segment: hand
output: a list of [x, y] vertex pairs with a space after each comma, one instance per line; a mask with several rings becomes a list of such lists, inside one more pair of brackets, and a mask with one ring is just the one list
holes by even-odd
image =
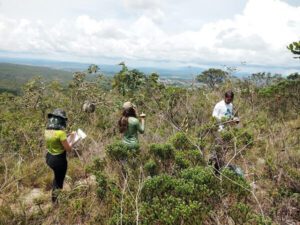
[[69, 144], [73, 143], [75, 139], [76, 133], [74, 130], [73, 132], [71, 132], [68, 136], [68, 140], [70, 143]]
[[241, 120], [237, 117], [234, 117], [233, 120], [235, 123], [239, 123], [240, 121]]
[[70, 137], [68, 136], [74, 136], [76, 133], [76, 131], [73, 131], [66, 136]]
[[142, 118], [145, 118], [147, 116], [145, 115], [147, 114], [144, 113], [140, 114], [141, 119]]

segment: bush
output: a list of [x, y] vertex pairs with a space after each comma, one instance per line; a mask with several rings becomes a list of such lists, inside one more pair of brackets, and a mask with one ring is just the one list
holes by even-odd
[[121, 160], [125, 160], [129, 158], [134, 156], [139, 153], [139, 146], [129, 146], [121, 142], [116, 142], [107, 146], [106, 147], [106, 152], [109, 157], [114, 160], [120, 161]]
[[153, 159], [149, 159], [151, 160], [147, 161], [144, 167], [147, 172], [150, 176], [153, 176], [157, 174], [158, 172], [158, 167], [156, 163]]
[[235, 224], [244, 224], [249, 223], [249, 221], [251, 218], [252, 214], [250, 206], [247, 205], [243, 203], [237, 203], [229, 210], [229, 214], [233, 220], [234, 220]]
[[175, 155], [175, 160], [176, 166], [180, 169], [185, 169], [189, 167], [190, 165], [190, 161], [186, 159], [186, 157], [184, 153], [185, 152], [177, 151]]
[[180, 175], [181, 178], [183, 179], [187, 182], [191, 182], [195, 185], [193, 196], [194, 199], [199, 200], [206, 203], [207, 205], [208, 206], [215, 203], [218, 198], [218, 196], [220, 192], [220, 184], [218, 180], [215, 176], [212, 168], [208, 167], [204, 167], [198, 166], [196, 167], [187, 169], [182, 171]]
[[167, 175], [159, 175], [147, 180], [144, 184], [141, 197], [142, 201], [142, 210], [143, 223], [148, 224], [200, 224], [207, 216], [209, 211], [214, 208], [216, 204], [218, 204], [220, 185], [218, 181], [215, 177], [211, 168], [197, 167], [189, 169], [183, 170], [178, 177]]
[[152, 178], [146, 181], [143, 188], [142, 193], [142, 215], [144, 224], [180, 224], [185, 221], [189, 220], [191, 216], [195, 216], [202, 215], [198, 212], [201, 211], [202, 204], [197, 201], [192, 199], [192, 194], [194, 191], [194, 186], [192, 182], [187, 182], [183, 179], [177, 178], [167, 175], [161, 175]]
[[229, 142], [234, 138], [234, 134], [230, 131], [232, 130], [225, 130], [220, 133], [223, 141], [228, 143]]
[[241, 176], [238, 175], [233, 171], [227, 168], [222, 170], [223, 182], [222, 181], [223, 194], [228, 195], [235, 196], [240, 199], [240, 198], [244, 198], [248, 196], [250, 193], [250, 186], [246, 180]]
[[97, 195], [102, 201], [106, 196], [107, 188], [108, 184], [106, 176], [103, 173], [99, 172], [94, 175], [96, 175], [97, 189]]
[[254, 138], [253, 137], [253, 133], [248, 131], [248, 130], [241, 129], [237, 129], [236, 131], [237, 141], [238, 146], [242, 146], [240, 147], [247, 145], [247, 147], [252, 147], [253, 145]]
[[205, 162], [201, 153], [199, 150], [189, 150], [187, 151], [176, 151], [175, 156], [175, 161], [177, 168], [181, 169], [185, 169], [192, 166], [203, 165], [205, 164]]
[[272, 223], [272, 221], [267, 217], [263, 218], [262, 215], [257, 215], [259, 214], [254, 213], [250, 206], [240, 202], [239, 202], [234, 205], [233, 205], [229, 211], [229, 213], [230, 217], [234, 220], [235, 224], [242, 224], [240, 225], [246, 224], [250, 224], [267, 225], [271, 225]]
[[203, 219], [206, 213], [201, 210], [203, 204], [200, 202], [188, 200], [186, 201], [180, 198], [172, 196], [168, 196], [162, 199], [154, 198], [151, 204], [144, 202], [142, 205], [141, 213], [142, 217], [142, 224], [167, 224], [171, 225], [190, 224], [199, 224]]
[[181, 132], [178, 132], [170, 138], [170, 141], [176, 150], [188, 150], [195, 149], [195, 146], [190, 142], [185, 133]]
[[150, 153], [154, 156], [161, 160], [167, 160], [174, 159], [174, 148], [169, 144], [151, 144], [150, 147]]
[[192, 194], [193, 192], [193, 184], [189, 182], [185, 182], [185, 180], [183, 179], [178, 179], [173, 177], [169, 175], [159, 175], [147, 180], [144, 185], [142, 192], [142, 199], [147, 200], [145, 201], [150, 202], [156, 197], [162, 198], [169, 195], [179, 196], [183, 196]]
[[199, 165], [203, 166], [207, 164], [206, 163], [201, 152], [198, 150], [190, 150], [186, 152], [185, 153], [185, 154], [193, 166]]

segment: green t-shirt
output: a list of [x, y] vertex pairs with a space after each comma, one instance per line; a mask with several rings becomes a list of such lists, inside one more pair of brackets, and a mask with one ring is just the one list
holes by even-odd
[[124, 134], [123, 141], [123, 143], [127, 144], [131, 146], [135, 146], [138, 145], [138, 132], [143, 133], [144, 133], [144, 126], [142, 126], [137, 118], [133, 117], [129, 117], [128, 120], [128, 128]]
[[66, 132], [62, 130], [45, 130], [45, 134], [46, 146], [49, 153], [53, 155], [57, 155], [62, 154], [65, 150], [61, 142], [66, 140], [67, 138]]

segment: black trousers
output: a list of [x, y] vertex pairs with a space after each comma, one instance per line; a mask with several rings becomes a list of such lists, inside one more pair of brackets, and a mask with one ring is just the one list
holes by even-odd
[[48, 166], [52, 169], [54, 173], [54, 177], [52, 189], [52, 200], [54, 203], [57, 199], [57, 189], [62, 189], [67, 169], [67, 165], [66, 152], [63, 153], [58, 155], [53, 155], [48, 152], [46, 156], [46, 162]]
[[228, 145], [223, 139], [220, 133], [221, 132], [215, 132], [214, 135], [215, 142], [214, 143], [214, 149], [211, 155], [209, 160], [212, 165], [214, 166], [216, 175], [219, 175], [220, 173], [219, 171], [224, 167], [225, 163], [225, 158], [228, 151], [229, 150], [227, 145]]

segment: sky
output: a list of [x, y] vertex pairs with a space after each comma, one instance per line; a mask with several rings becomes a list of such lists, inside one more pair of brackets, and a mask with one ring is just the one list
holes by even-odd
[[20, 0], [0, 0], [0, 57], [16, 57], [70, 61], [101, 64], [116, 64], [123, 60], [134, 66], [196, 66], [219, 65], [237, 65], [242, 63], [250, 66], [285, 67], [300, 67], [300, 62], [285, 48], [289, 43], [300, 40], [300, 0], [153, 0]]

